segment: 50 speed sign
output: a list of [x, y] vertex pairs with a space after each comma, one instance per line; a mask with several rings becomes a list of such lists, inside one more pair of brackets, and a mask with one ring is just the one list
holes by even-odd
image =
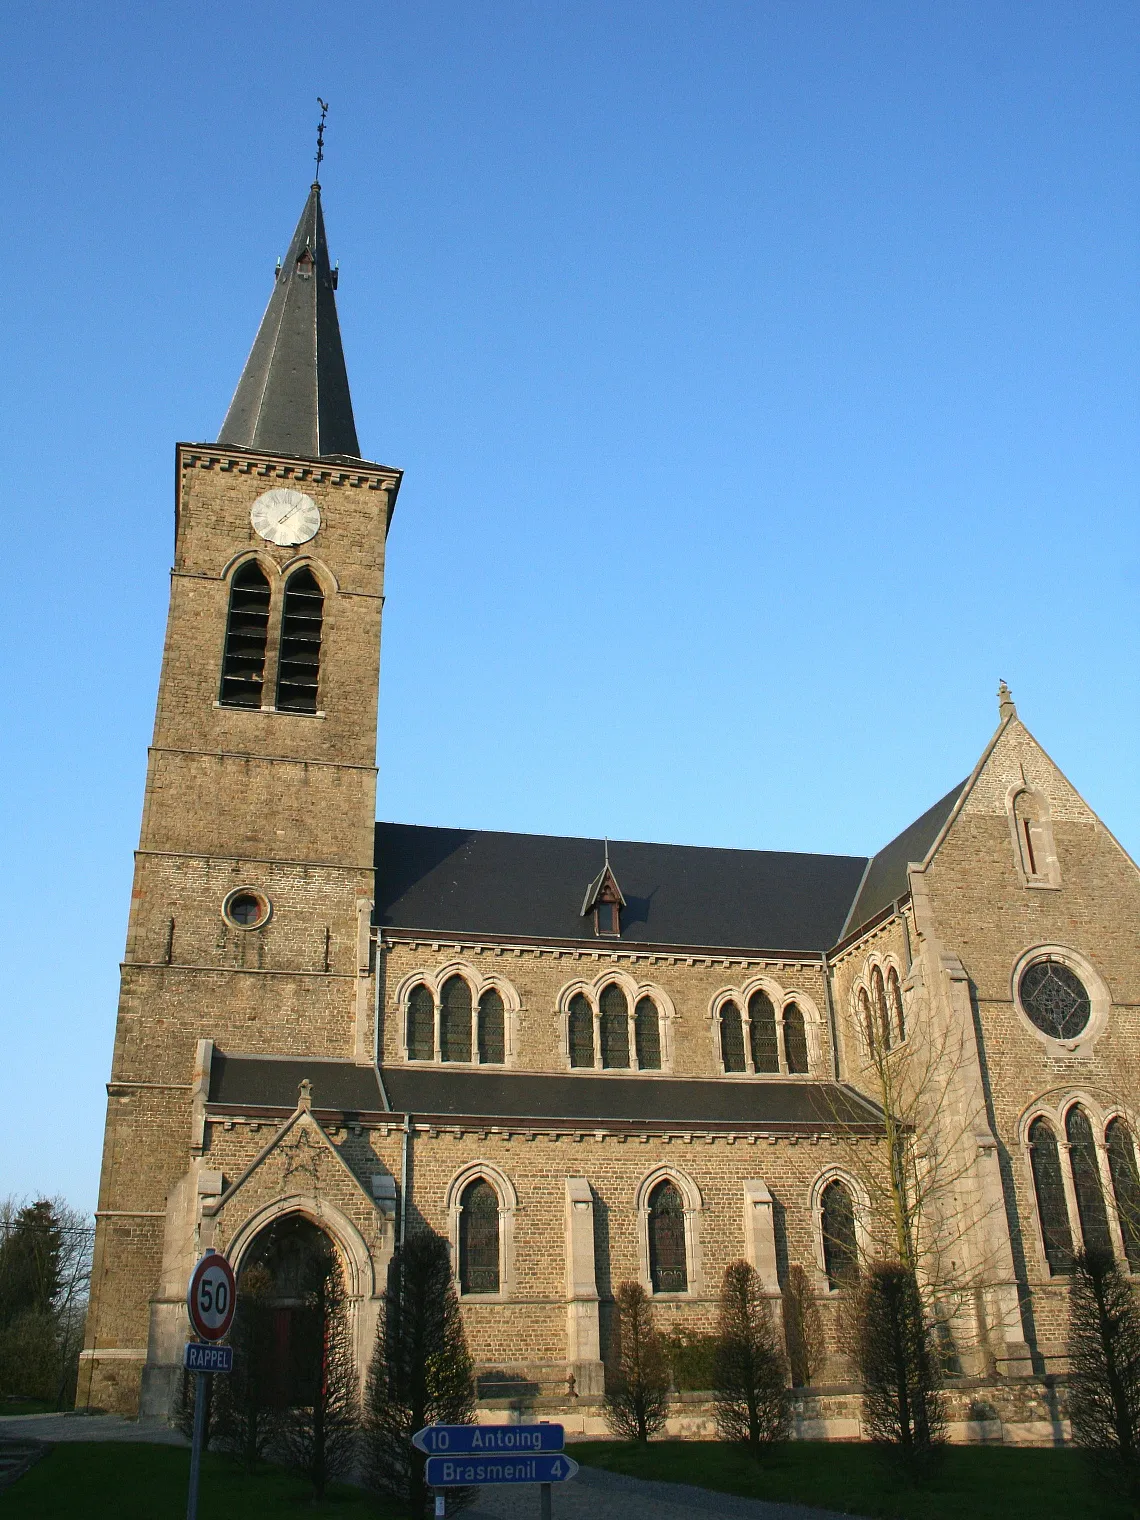
[[191, 1275], [187, 1295], [187, 1304], [191, 1323], [195, 1331], [204, 1341], [220, 1340], [228, 1332], [233, 1318], [236, 1296], [236, 1286], [233, 1272], [227, 1258], [211, 1250], [207, 1250], [206, 1254], [199, 1260]]

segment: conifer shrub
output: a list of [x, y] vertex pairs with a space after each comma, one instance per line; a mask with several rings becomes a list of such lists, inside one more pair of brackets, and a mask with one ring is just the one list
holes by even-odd
[[900, 1263], [880, 1263], [870, 1267], [861, 1280], [859, 1296], [859, 1361], [863, 1387], [863, 1424], [871, 1439], [899, 1459], [912, 1477], [919, 1480], [933, 1468], [945, 1439], [945, 1417], [939, 1360], [915, 1273]]
[[[411, 1444], [416, 1431], [433, 1424], [474, 1424], [476, 1396], [473, 1361], [468, 1350], [453, 1279], [449, 1243], [428, 1229], [409, 1236], [392, 1264], [367, 1383], [364, 1420], [367, 1483], [375, 1492], [398, 1500], [416, 1520], [425, 1514], [431, 1495], [424, 1478], [425, 1456]], [[473, 1501], [477, 1489], [451, 1489], [446, 1495], [449, 1514]]]
[[796, 1387], [806, 1387], [814, 1381], [824, 1364], [826, 1352], [822, 1316], [807, 1273], [800, 1265], [789, 1267], [783, 1291], [783, 1315], [786, 1346], [792, 1385]]
[[287, 1412], [283, 1429], [285, 1451], [291, 1467], [311, 1482], [315, 1498], [322, 1499], [329, 1482], [349, 1475], [356, 1465], [360, 1410], [358, 1375], [353, 1354], [342, 1266], [333, 1246], [314, 1253], [304, 1300], [315, 1342], [298, 1404]]
[[759, 1456], [763, 1446], [786, 1437], [791, 1423], [785, 1359], [777, 1338], [770, 1307], [758, 1274], [747, 1261], [731, 1262], [724, 1273], [720, 1304], [714, 1378], [717, 1425], [722, 1440], [746, 1443], [754, 1456]]
[[613, 1433], [626, 1440], [644, 1444], [666, 1424], [670, 1382], [669, 1364], [663, 1339], [653, 1323], [651, 1303], [643, 1287], [635, 1282], [623, 1282], [618, 1288], [615, 1300], [614, 1332], [616, 1343], [616, 1361], [607, 1383], [604, 1407], [606, 1420]]
[[1133, 1288], [1110, 1254], [1086, 1251], [1075, 1258], [1070, 1290], [1068, 1409], [1074, 1442], [1086, 1452], [1103, 1478], [1129, 1491], [1134, 1502], [1140, 1501], [1140, 1308]]

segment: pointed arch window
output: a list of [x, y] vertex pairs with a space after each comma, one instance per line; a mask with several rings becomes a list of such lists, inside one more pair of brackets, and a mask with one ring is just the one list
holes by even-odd
[[884, 1051], [890, 1050], [892, 1044], [890, 1010], [888, 1004], [885, 984], [881, 969], [876, 965], [871, 972], [871, 989], [876, 1025], [875, 1033], [880, 1048]]
[[804, 1016], [798, 1005], [793, 1002], [785, 1007], [783, 1013], [783, 1030], [786, 1070], [791, 1074], [807, 1074], [809, 1070], [808, 1046]]
[[830, 1288], [836, 1289], [853, 1285], [858, 1276], [858, 1254], [853, 1197], [849, 1188], [839, 1178], [834, 1178], [825, 1185], [820, 1196], [820, 1223], [825, 1270]]
[[495, 1294], [500, 1290], [500, 1243], [498, 1195], [492, 1185], [483, 1178], [476, 1178], [464, 1188], [460, 1201], [459, 1236], [459, 1275], [461, 1292], [465, 1294]]
[[1069, 1154], [1078, 1213], [1085, 1250], [1112, 1255], [1113, 1249], [1091, 1122], [1086, 1112], [1078, 1105], [1074, 1105], [1066, 1116], [1066, 1135], [1070, 1148]]
[[650, 1276], [653, 1293], [680, 1293], [688, 1290], [684, 1204], [680, 1191], [672, 1181], [664, 1179], [653, 1188], [648, 1201], [648, 1227]]
[[1073, 1246], [1056, 1133], [1046, 1119], [1039, 1117], [1031, 1124], [1028, 1134], [1032, 1175], [1045, 1255], [1051, 1274], [1066, 1275], [1072, 1271]]
[[903, 1001], [899, 976], [897, 971], [893, 966], [888, 969], [887, 982], [887, 994], [892, 1016], [896, 1042], [900, 1044], [906, 1040], [906, 1031]]
[[441, 1058], [444, 1062], [467, 1062], [471, 1061], [472, 1005], [471, 990], [465, 978], [457, 974], [446, 979], [441, 991], [440, 1010], [440, 1036]]
[[571, 1066], [575, 1068], [592, 1068], [595, 1064], [594, 1051], [593, 1012], [588, 1000], [583, 993], [576, 993], [571, 999], [568, 1012], [568, 1040]]
[[434, 999], [428, 987], [421, 983], [414, 986], [408, 998], [407, 1007], [406, 1041], [409, 1060], [429, 1061], [434, 1059], [435, 1047], [435, 1020]]
[[1133, 1273], [1140, 1272], [1140, 1175], [1138, 1171], [1134, 1138], [1124, 1120], [1118, 1117], [1110, 1120], [1105, 1133], [1106, 1147], [1109, 1169], [1126, 1258]]
[[651, 997], [644, 996], [638, 1000], [635, 1010], [635, 1043], [638, 1068], [642, 1070], [661, 1070], [661, 1039], [659, 1010]]
[[478, 1008], [478, 1052], [480, 1064], [502, 1064], [505, 1059], [505, 1011], [502, 996], [495, 988], [489, 988], [481, 995]]
[[873, 1055], [877, 1049], [877, 1043], [875, 1035], [875, 1024], [870, 1001], [865, 989], [859, 988], [857, 1001], [860, 1032], [869, 1054]]
[[1054, 840], [1048, 800], [1043, 794], [1027, 789], [1019, 789], [1008, 806], [1017, 849], [1016, 861], [1024, 884], [1028, 887], [1054, 887], [1060, 885], [1060, 875]]
[[250, 708], [261, 708], [271, 592], [267, 577], [256, 561], [250, 560], [238, 568], [231, 583], [219, 702], [223, 705]]
[[744, 1073], [747, 1067], [745, 1049], [742, 1016], [738, 1005], [730, 1000], [722, 1005], [719, 1016], [722, 1062], [726, 1073]]
[[619, 986], [610, 982], [603, 990], [599, 1000], [599, 1018], [602, 1068], [617, 1069], [628, 1068], [630, 1063], [628, 1005], [625, 994]]
[[314, 714], [318, 709], [318, 689], [324, 598], [318, 582], [310, 569], [303, 566], [290, 576], [285, 586], [279, 661], [276, 705], [280, 711]]
[[751, 996], [748, 1004], [751, 1052], [754, 1069], [759, 1073], [774, 1073], [779, 1071], [779, 1056], [775, 1009], [769, 996], [762, 990], [757, 990]]

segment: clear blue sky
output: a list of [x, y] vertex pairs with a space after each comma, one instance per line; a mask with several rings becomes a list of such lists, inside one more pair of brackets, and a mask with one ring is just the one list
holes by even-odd
[[305, 3], [7, 6], [0, 27], [7, 121], [3, 458], [9, 652], [4, 723], [4, 1094], [0, 1192], [48, 1191], [93, 1206], [131, 869], [164, 625], [172, 534], [173, 442], [215, 437], [310, 181], [317, 93], [330, 100], [324, 200], [359, 432], [366, 455], [407, 471], [390, 542], [380, 721], [380, 817], [416, 822], [815, 851], [872, 852], [968, 772], [996, 723], [995, 685], [1008, 679], [1024, 719], [1128, 848], [1140, 853], [1137, 661], [1138, 78], [1140, 10], [1130, 3], [814, 3]]

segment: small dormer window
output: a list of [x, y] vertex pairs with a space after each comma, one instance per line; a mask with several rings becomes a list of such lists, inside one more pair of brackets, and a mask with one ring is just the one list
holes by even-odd
[[314, 271], [315, 263], [314, 257], [309, 249], [305, 248], [297, 260], [296, 265], [296, 272], [299, 277], [307, 279], [311, 277]]
[[597, 904], [595, 908], [595, 929], [597, 934], [601, 936], [620, 936], [620, 909], [618, 903], [605, 901]]
[[607, 840], [603, 868], [587, 889], [581, 910], [582, 918], [592, 915], [595, 935], [602, 937], [621, 937], [621, 910], [627, 905], [610, 864]]

